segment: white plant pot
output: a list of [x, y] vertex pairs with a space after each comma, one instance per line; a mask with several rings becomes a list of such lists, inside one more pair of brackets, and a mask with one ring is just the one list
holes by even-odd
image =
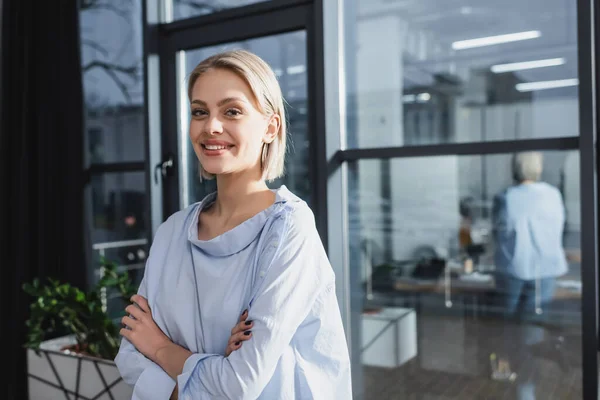
[[127, 400], [132, 398], [132, 388], [123, 381], [113, 361], [81, 355], [72, 352], [59, 350], [62, 348], [76, 343], [73, 337], [68, 336], [44, 342], [37, 354], [32, 348], [27, 351], [29, 400], [57, 400], [61, 399], [70, 400]]

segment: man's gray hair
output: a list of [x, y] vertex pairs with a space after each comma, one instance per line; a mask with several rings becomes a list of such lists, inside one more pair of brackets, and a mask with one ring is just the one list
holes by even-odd
[[543, 156], [541, 152], [536, 152], [523, 152], [515, 154], [513, 158], [513, 162], [512, 166], [514, 179], [518, 182], [529, 181], [537, 181], [541, 178], [543, 167]]

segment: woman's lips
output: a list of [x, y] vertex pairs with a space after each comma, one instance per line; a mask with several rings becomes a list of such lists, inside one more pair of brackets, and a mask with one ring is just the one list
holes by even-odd
[[218, 144], [202, 144], [201, 146], [203, 154], [207, 155], [208, 156], [217, 156], [221, 155], [230, 150], [233, 146], [234, 145]]

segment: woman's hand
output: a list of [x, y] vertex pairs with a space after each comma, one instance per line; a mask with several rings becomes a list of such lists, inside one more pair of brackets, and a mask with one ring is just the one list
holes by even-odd
[[231, 334], [225, 353], [225, 357], [227, 357], [234, 351], [238, 350], [242, 346], [242, 342], [248, 340], [253, 336], [250, 330], [253, 326], [253, 321], [245, 321], [248, 315], [248, 311], [246, 309], [243, 314], [240, 316], [239, 323], [232, 329]]
[[129, 340], [136, 348], [142, 354], [154, 362], [157, 362], [157, 354], [160, 349], [167, 347], [172, 344], [171, 340], [165, 335], [152, 318], [150, 307], [146, 299], [139, 295], [135, 295], [130, 299], [134, 304], [130, 305], [124, 310], [129, 314], [122, 318], [122, 323], [126, 326], [120, 330], [120, 334]]

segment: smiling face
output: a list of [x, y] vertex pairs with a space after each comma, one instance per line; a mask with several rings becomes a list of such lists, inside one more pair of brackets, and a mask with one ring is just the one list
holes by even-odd
[[264, 144], [273, 142], [279, 130], [279, 115], [266, 116], [259, 111], [254, 94], [247, 83], [235, 73], [226, 69], [214, 68], [201, 74], [194, 83], [191, 93], [191, 117], [189, 133], [194, 150], [205, 172], [216, 175], [231, 174], [255, 170], [261, 176], [261, 157]]

